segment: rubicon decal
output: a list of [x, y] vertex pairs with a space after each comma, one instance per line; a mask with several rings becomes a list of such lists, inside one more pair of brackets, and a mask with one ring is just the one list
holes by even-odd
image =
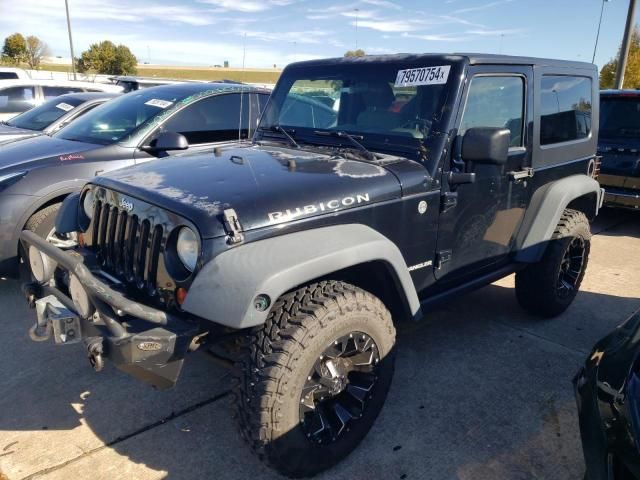
[[329, 212], [338, 210], [342, 208], [369, 202], [370, 200], [369, 193], [355, 194], [338, 199], [333, 199], [326, 201], [293, 208], [282, 211], [277, 211], [268, 213], [268, 218], [270, 223], [278, 223], [286, 221], [290, 221], [299, 217], [310, 215], [322, 212]]

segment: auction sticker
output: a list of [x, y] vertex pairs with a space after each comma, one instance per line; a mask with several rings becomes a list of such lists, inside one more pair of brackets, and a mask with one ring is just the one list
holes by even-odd
[[413, 86], [428, 85], [445, 84], [447, 81], [450, 69], [450, 65], [446, 65], [444, 66], [438, 66], [426, 67], [402, 70], [398, 71], [395, 83], [395, 87]]
[[146, 102], [145, 101], [145, 105], [155, 106], [163, 109], [169, 107], [174, 102], [158, 99], [152, 99]]
[[66, 112], [67, 112], [73, 109], [74, 108], [73, 106], [63, 102], [58, 104], [57, 103], [56, 107]]

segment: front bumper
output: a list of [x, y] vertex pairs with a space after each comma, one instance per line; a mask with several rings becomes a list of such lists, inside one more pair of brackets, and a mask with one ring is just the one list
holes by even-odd
[[145, 305], [130, 299], [122, 292], [121, 285], [108, 276], [100, 276], [100, 269], [92, 269], [90, 260], [75, 252], [64, 251], [50, 244], [32, 232], [22, 231], [20, 238], [27, 248], [32, 247], [55, 263], [60, 268], [79, 281], [81, 288], [73, 291], [72, 298], [59, 288], [33, 283], [25, 285], [25, 292], [31, 305], [36, 307], [38, 319], [30, 333], [33, 340], [47, 340], [52, 336], [57, 344], [84, 343], [91, 362], [98, 371], [104, 359], [108, 359], [118, 368], [141, 380], [160, 388], [168, 388], [175, 384], [180, 373], [186, 353], [200, 332], [199, 324]]

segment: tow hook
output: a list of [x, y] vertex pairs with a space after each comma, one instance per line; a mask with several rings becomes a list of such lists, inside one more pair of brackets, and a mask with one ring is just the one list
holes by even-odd
[[31, 283], [23, 285], [22, 289], [27, 301], [30, 308], [35, 308], [36, 304], [38, 290], [40, 286], [36, 284]]
[[92, 367], [96, 372], [100, 372], [104, 368], [103, 347], [103, 341], [102, 337], [89, 337], [85, 339], [89, 361]]

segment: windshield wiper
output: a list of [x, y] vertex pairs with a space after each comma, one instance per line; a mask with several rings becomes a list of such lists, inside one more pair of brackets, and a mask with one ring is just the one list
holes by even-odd
[[349, 140], [362, 154], [366, 159], [371, 160], [376, 160], [377, 158], [375, 154], [371, 152], [357, 140], [362, 140], [365, 138], [362, 136], [355, 136], [348, 133], [344, 131], [326, 130], [318, 130], [313, 133], [319, 136], [330, 136], [340, 138], [345, 138]]
[[299, 144], [296, 142], [292, 135], [279, 125], [277, 124], [269, 127], [262, 127], [259, 129], [263, 130], [267, 130], [276, 132], [281, 133], [289, 140], [291, 146], [296, 148], [300, 148]]

